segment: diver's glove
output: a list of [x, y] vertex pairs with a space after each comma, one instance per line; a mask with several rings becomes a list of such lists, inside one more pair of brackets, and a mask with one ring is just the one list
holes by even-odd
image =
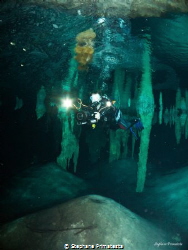
[[99, 120], [100, 118], [101, 117], [99, 112], [94, 112], [94, 115], [95, 119]]

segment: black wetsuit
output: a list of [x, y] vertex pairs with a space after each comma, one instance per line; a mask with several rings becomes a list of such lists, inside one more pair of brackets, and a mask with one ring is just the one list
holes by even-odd
[[107, 105], [107, 102], [111, 102], [110, 99], [106, 98], [107, 97], [102, 97], [102, 100], [98, 102], [94, 102], [91, 106], [94, 112], [99, 112], [100, 114], [100, 121], [104, 123], [104, 122], [112, 129], [116, 129], [120, 128], [125, 130], [131, 126], [131, 123], [123, 119], [121, 111], [112, 104], [112, 102], [110, 106]]

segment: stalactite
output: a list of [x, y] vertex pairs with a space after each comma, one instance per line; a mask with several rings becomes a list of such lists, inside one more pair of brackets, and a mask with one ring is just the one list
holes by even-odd
[[175, 105], [177, 110], [181, 108], [181, 91], [179, 87], [176, 93], [176, 105]]
[[109, 158], [109, 162], [111, 162], [115, 160], [118, 160], [120, 156], [120, 145], [119, 141], [115, 140], [117, 139], [116, 136], [116, 131], [112, 131], [114, 130], [110, 131], [110, 143]]
[[188, 90], [186, 90], [185, 95], [186, 109], [187, 117], [185, 125], [185, 139], [188, 139]]
[[160, 92], [159, 101], [159, 124], [161, 125], [162, 124], [163, 112], [163, 105], [162, 92]]
[[174, 106], [170, 108], [169, 113], [169, 115], [170, 119], [169, 117], [170, 123], [170, 127], [175, 124], [175, 112], [176, 114]]
[[113, 95], [114, 99], [115, 98], [117, 105], [121, 105], [123, 90], [125, 82], [125, 70], [121, 69], [116, 69], [114, 75], [113, 93]]
[[134, 158], [135, 144], [135, 138], [132, 134], [132, 147], [131, 154], [132, 158]]
[[140, 115], [141, 119], [143, 123], [144, 129], [141, 134], [140, 145], [139, 159], [138, 163], [137, 182], [136, 192], [143, 192], [146, 176], [147, 164], [148, 152], [150, 140], [150, 134], [152, 125], [152, 121], [154, 112], [154, 100], [152, 88], [151, 70], [150, 57], [151, 51], [149, 42], [145, 42], [145, 49], [143, 55], [143, 71], [142, 75], [140, 93], [138, 101], [138, 111]]
[[175, 132], [177, 145], [178, 143], [179, 145], [182, 135], [184, 135], [187, 140], [188, 132], [187, 130], [188, 126], [188, 106], [188, 91], [186, 90], [184, 94], [185, 96], [183, 97], [180, 89], [178, 89], [176, 95], [176, 104], [175, 106], [176, 110], [175, 125]]
[[[67, 169], [70, 163], [71, 158], [73, 160], [74, 170], [75, 173], [76, 171], [77, 161], [79, 153], [79, 149], [78, 136], [76, 136], [75, 129], [75, 122], [74, 113], [67, 113], [67, 110], [64, 108], [59, 108], [59, 116], [61, 121], [62, 127], [62, 137], [61, 148], [61, 152], [57, 159], [57, 163], [64, 169]], [[72, 58], [70, 61], [69, 70], [68, 75], [64, 81], [62, 81], [62, 87], [63, 91], [70, 92], [72, 87], [77, 85], [78, 74], [77, 71], [77, 65], [76, 61]]]
[[[181, 123], [180, 116], [176, 116], [175, 123], [175, 132], [176, 140], [177, 144], [179, 144], [181, 139]], [[175, 105], [177, 113], [179, 109], [180, 111], [181, 107], [181, 91], [182, 90], [178, 89], [176, 95], [176, 103]]]
[[127, 157], [128, 149], [128, 145], [127, 147], [129, 136], [130, 134], [126, 132], [128, 131], [122, 131], [121, 143], [122, 147], [121, 158], [123, 158], [123, 159]]
[[165, 125], [169, 125], [168, 124], [170, 120], [169, 111], [166, 107], [164, 113], [163, 117]]
[[187, 118], [186, 109], [186, 105], [185, 98], [182, 97], [181, 100], [181, 112], [182, 112], [180, 116], [180, 124], [183, 132], [184, 134], [184, 129], [186, 120]]
[[16, 104], [14, 110], [17, 110], [22, 108], [23, 106], [23, 100], [20, 98], [16, 96]]
[[186, 107], [187, 112], [188, 110], [188, 90], [186, 90], [185, 93], [185, 97]]
[[188, 139], [188, 117], [187, 117], [185, 125], [185, 139]]
[[[107, 143], [107, 139], [106, 134], [105, 135], [103, 128], [102, 130], [100, 126], [96, 126], [96, 128], [91, 131], [92, 130], [87, 130], [85, 133], [85, 141], [87, 145], [89, 153], [89, 157], [90, 161], [92, 164], [97, 162], [101, 157], [101, 152], [103, 152], [105, 147]], [[100, 141], [99, 139], [100, 137]]]
[[130, 108], [131, 104], [132, 104], [131, 95], [131, 91], [132, 79], [130, 74], [126, 74], [126, 78], [125, 87], [123, 85], [122, 91], [121, 89], [123, 96], [122, 94], [121, 102], [121, 106], [124, 108]]
[[177, 144], [179, 144], [181, 139], [181, 125], [180, 120], [177, 116], [177, 118], [175, 122], [175, 130], [176, 140]]
[[[113, 93], [112, 93], [115, 100], [116, 100], [117, 106], [124, 107], [122, 108], [128, 107], [128, 101], [130, 97], [130, 89], [131, 79], [129, 78], [125, 79], [125, 70], [123, 69], [116, 69], [115, 71], [114, 78]], [[127, 144], [129, 133], [126, 132], [128, 131], [121, 130], [117, 130], [115, 131], [111, 131], [110, 134], [110, 148], [109, 161], [117, 160], [121, 157], [125, 158], [127, 154]], [[125, 84], [126, 81], [126, 86]]]
[[71, 117], [66, 114], [65, 116], [63, 115], [61, 120], [62, 122], [62, 137], [61, 148], [61, 152], [57, 159], [57, 161], [58, 165], [65, 169], [69, 166], [71, 158], [73, 160], [74, 170], [75, 173], [76, 171], [77, 161], [79, 153], [79, 146], [78, 141], [76, 137], [73, 132], [73, 127], [69, 124], [71, 123], [73, 124], [74, 117], [71, 116]]
[[140, 83], [137, 78], [135, 79], [134, 80], [134, 87], [133, 91], [134, 91], [132, 100], [131, 105], [131, 109], [136, 110], [137, 110], [137, 102], [139, 97], [140, 89]]
[[[127, 131], [118, 129], [120, 130], [112, 131], [114, 130], [110, 131], [110, 149], [109, 158], [109, 162], [120, 159], [122, 157], [126, 157], [127, 151], [127, 147], [128, 135]], [[122, 155], [121, 153], [121, 149], [123, 149]]]
[[115, 98], [117, 105], [121, 108], [125, 109], [130, 108], [131, 104], [132, 104], [131, 93], [132, 78], [131, 74], [125, 74], [125, 70], [123, 69], [116, 69], [114, 74], [114, 78], [113, 93], [112, 93], [114, 98]]
[[37, 119], [39, 119], [45, 114], [46, 110], [45, 103], [44, 104], [46, 96], [46, 91], [44, 87], [45, 86], [41, 86], [40, 90], [38, 91], [37, 95], [36, 110], [35, 108]]

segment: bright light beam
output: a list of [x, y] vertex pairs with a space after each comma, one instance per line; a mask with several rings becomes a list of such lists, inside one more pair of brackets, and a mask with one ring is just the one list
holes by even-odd
[[107, 101], [106, 104], [107, 107], [109, 107], [113, 104], [109, 101]]
[[64, 99], [62, 99], [62, 107], [69, 108], [73, 106], [72, 100], [68, 98]]

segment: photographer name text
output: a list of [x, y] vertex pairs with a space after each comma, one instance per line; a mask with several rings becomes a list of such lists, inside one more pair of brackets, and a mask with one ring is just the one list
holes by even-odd
[[64, 247], [64, 249], [124, 249], [124, 245], [119, 245], [121, 244], [115, 245], [110, 245], [112, 244], [108, 245], [99, 244], [91, 245], [86, 245], [80, 244], [82, 245], [72, 244], [65, 244]]

